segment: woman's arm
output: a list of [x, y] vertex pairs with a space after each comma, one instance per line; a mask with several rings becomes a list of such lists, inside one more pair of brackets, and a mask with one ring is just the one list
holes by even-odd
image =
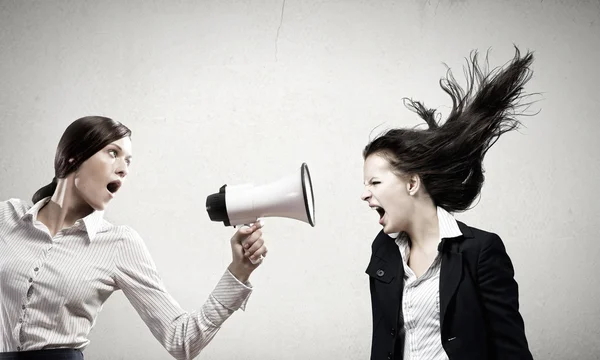
[[514, 278], [514, 271], [512, 263], [499, 236], [495, 234], [491, 235], [484, 244], [479, 257], [478, 266], [478, 281], [480, 293], [487, 316], [491, 350], [498, 360], [510, 360], [533, 359], [529, 350], [524, 328], [524, 322], [519, 312], [518, 285]]
[[[132, 229], [126, 228], [125, 235], [115, 260], [115, 280], [137, 312], [155, 337], [172, 356], [177, 359], [191, 359], [197, 356], [206, 345], [211, 341], [227, 318], [235, 311], [240, 308], [244, 310], [246, 302], [252, 291], [251, 284], [240, 282], [228, 268], [199, 311], [188, 312], [181, 308], [174, 298], [167, 292], [160, 278], [153, 261], [141, 237]], [[230, 269], [236, 268], [230, 265]]]

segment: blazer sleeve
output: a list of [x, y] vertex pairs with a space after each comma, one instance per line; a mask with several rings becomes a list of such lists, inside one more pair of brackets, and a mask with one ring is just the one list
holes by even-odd
[[495, 234], [490, 234], [490, 238], [484, 244], [479, 257], [477, 270], [478, 274], [478, 283], [484, 308], [486, 312], [491, 350], [497, 360], [529, 360], [533, 359], [528, 347], [528, 343], [526, 338], [523, 319], [519, 312], [518, 285], [514, 278], [514, 268], [503, 243], [499, 236]]

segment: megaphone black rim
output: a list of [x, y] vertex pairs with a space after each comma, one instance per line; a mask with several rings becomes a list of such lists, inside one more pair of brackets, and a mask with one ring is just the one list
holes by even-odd
[[[303, 162], [301, 169], [302, 186], [304, 199], [305, 207], [307, 214], [307, 218], [311, 226], [315, 227], [314, 214], [315, 214], [314, 197], [312, 183], [309, 170], [307, 164]], [[308, 197], [307, 184], [305, 183], [305, 179], [308, 179], [310, 190], [310, 198], [312, 202], [312, 208], [313, 216], [311, 216]]]

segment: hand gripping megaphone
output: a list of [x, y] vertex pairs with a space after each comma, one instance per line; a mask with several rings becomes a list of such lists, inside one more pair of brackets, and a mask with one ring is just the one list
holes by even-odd
[[222, 221], [225, 226], [235, 226], [255, 223], [259, 218], [270, 217], [281, 217], [295, 219], [315, 226], [315, 213], [314, 198], [311, 179], [307, 165], [303, 162], [300, 171], [272, 183], [256, 186], [252, 184], [232, 185], [223, 185], [218, 192], [208, 196], [206, 200], [206, 210], [211, 220], [217, 222]]

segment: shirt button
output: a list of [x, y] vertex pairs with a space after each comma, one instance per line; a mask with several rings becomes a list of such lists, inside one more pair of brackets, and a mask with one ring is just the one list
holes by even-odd
[[388, 353], [387, 359], [391, 360], [392, 358], [392, 354], [390, 353], [392, 352]]
[[384, 275], [385, 273], [382, 269], [378, 269], [380, 270], [377, 270], [376, 275], [380, 277]]
[[40, 269], [37, 267], [35, 267], [34, 270], [36, 272]]
[[391, 336], [395, 336], [395, 330], [393, 327], [391, 330]]
[[34, 281], [33, 280], [30, 276], [29, 281], [30, 283]]
[[22, 305], [22, 309], [25, 310], [26, 309], [26, 305]]
[[21, 317], [19, 320], [19, 323], [22, 323], [23, 321], [23, 320]]
[[18, 351], [21, 351], [21, 347], [19, 345], [17, 348]]

